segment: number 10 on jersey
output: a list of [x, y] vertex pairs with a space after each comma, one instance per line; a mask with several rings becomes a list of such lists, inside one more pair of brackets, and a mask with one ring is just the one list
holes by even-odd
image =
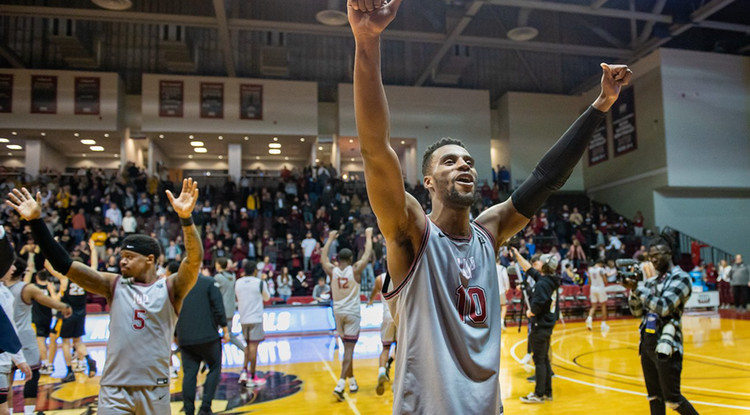
[[487, 317], [486, 306], [486, 295], [483, 288], [476, 286], [466, 288], [461, 285], [460, 284], [456, 291], [457, 299], [457, 307], [459, 315], [466, 324], [467, 319], [476, 324], [481, 324], [485, 322]]

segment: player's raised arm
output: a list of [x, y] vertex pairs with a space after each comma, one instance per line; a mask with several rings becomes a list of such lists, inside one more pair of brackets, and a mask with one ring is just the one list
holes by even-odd
[[184, 242], [186, 249], [186, 257], [182, 261], [177, 273], [168, 277], [172, 284], [173, 296], [173, 303], [175, 310], [180, 311], [184, 297], [185, 298], [197, 281], [203, 258], [203, 245], [199, 234], [192, 221], [192, 212], [198, 199], [199, 193], [197, 183], [191, 178], [183, 179], [183, 186], [180, 195], [176, 198], [169, 189], [165, 192], [175, 212], [179, 216], [184, 236]]
[[21, 217], [29, 222], [33, 236], [42, 253], [58, 273], [70, 279], [87, 291], [101, 295], [111, 301], [111, 284], [115, 276], [112, 274], [100, 273], [82, 263], [74, 262], [66, 250], [59, 243], [55, 241], [41, 218], [41, 196], [38, 192], [35, 199], [25, 187], [9, 193], [6, 203], [17, 211]]
[[368, 226], [365, 231], [365, 239], [366, 237], [365, 249], [361, 259], [354, 264], [354, 277], [358, 284], [361, 280], [361, 274], [364, 270], [371, 259], [372, 255], [372, 238], [373, 228]]
[[387, 3], [381, 0], [348, 0], [349, 21], [355, 39], [354, 90], [355, 113], [361, 153], [363, 158], [367, 191], [371, 206], [378, 220], [379, 227], [385, 238], [391, 256], [389, 264], [396, 285], [404, 278], [419, 246], [426, 225], [423, 212], [417, 200], [406, 193], [398, 157], [390, 145], [390, 128], [389, 111], [382, 80], [381, 70], [380, 35], [396, 15], [402, 0], [392, 0]]
[[587, 148], [594, 131], [604, 119], [606, 113], [616, 101], [623, 86], [629, 84], [632, 73], [626, 65], [611, 65], [602, 63], [601, 91], [599, 96], [589, 108], [573, 123], [552, 148], [548, 150], [531, 174], [509, 199], [486, 210], [476, 220], [496, 235], [496, 245], [501, 244], [521, 230], [552, 193], [560, 189], [565, 183]]
[[324, 271], [329, 277], [332, 276], [333, 266], [330, 261], [329, 252], [332, 243], [336, 238], [339, 232], [333, 230], [329, 232], [329, 236], [326, 242], [321, 251], [321, 265]]

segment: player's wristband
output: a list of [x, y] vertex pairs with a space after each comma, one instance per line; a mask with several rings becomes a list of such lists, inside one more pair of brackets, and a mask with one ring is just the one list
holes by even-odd
[[182, 226], [185, 227], [189, 227], [193, 225], [194, 223], [192, 217], [193, 216], [189, 216], [191, 217], [185, 218], [180, 217], [180, 221]]

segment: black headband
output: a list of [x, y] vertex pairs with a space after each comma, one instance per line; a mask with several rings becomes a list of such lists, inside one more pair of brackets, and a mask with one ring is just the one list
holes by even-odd
[[131, 251], [145, 256], [152, 255], [157, 259], [161, 253], [158, 243], [152, 238], [140, 235], [138, 236], [132, 235], [125, 238], [121, 245], [121, 249]]

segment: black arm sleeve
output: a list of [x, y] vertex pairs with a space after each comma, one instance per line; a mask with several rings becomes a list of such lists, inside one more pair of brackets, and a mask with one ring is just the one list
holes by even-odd
[[214, 322], [216, 323], [218, 327], [223, 327], [227, 325], [226, 315], [225, 313], [222, 296], [219, 290], [215, 285], [211, 284], [209, 287], [209, 300]]
[[42, 219], [36, 219], [29, 222], [32, 232], [32, 234], [42, 253], [48, 260], [55, 270], [66, 276], [73, 262], [68, 252], [57, 242], [53, 238]]
[[519, 188], [515, 190], [511, 197], [514, 206], [519, 213], [529, 219], [542, 205], [551, 193], [560, 189], [565, 183], [587, 147], [595, 129], [596, 129], [607, 114], [597, 110], [590, 106], [569, 128], [557, 142], [542, 158], [532, 173]]

